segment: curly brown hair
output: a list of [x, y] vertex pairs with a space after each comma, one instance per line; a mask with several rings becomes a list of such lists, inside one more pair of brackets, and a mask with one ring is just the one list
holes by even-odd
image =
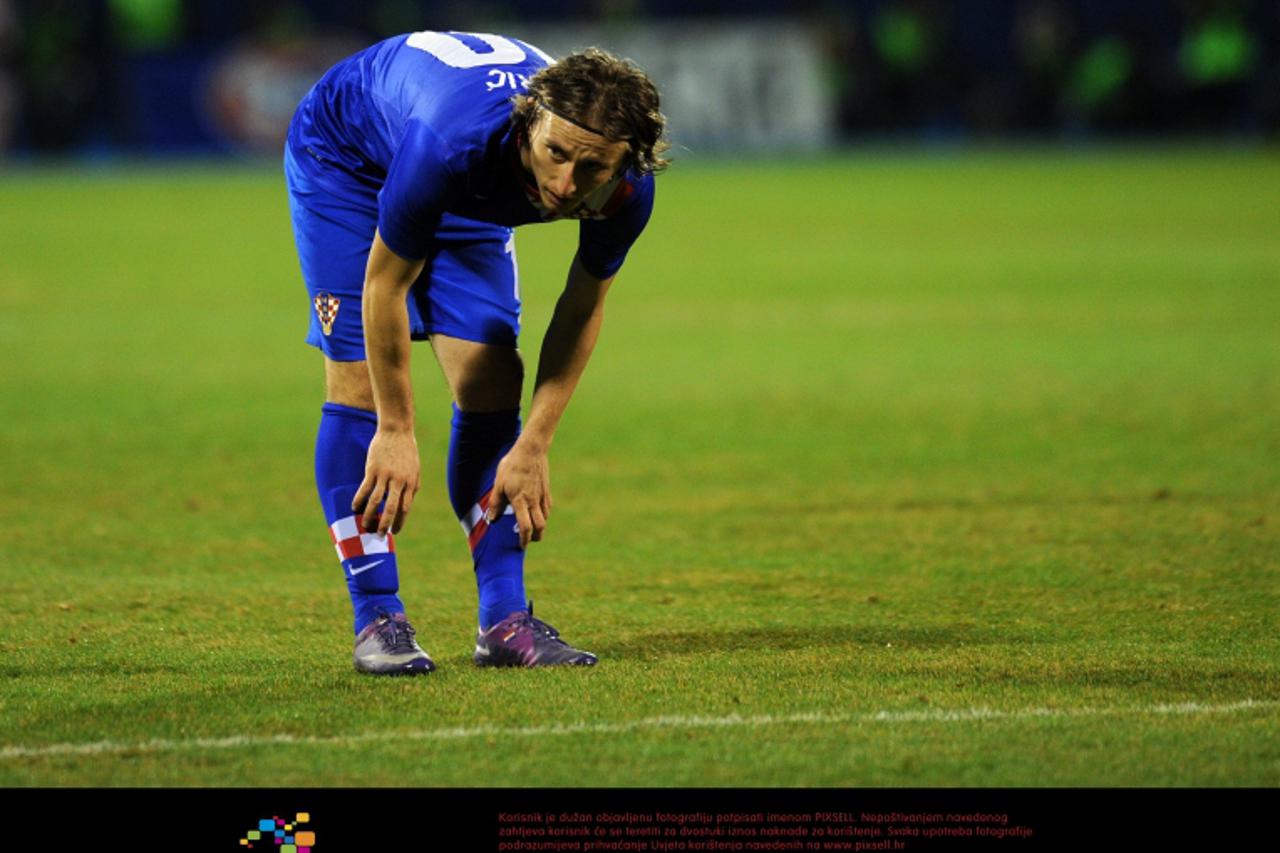
[[637, 65], [594, 47], [569, 55], [542, 69], [530, 79], [526, 95], [515, 97], [512, 119], [515, 128], [526, 140], [541, 108], [611, 140], [628, 142], [629, 147], [628, 166], [645, 173], [656, 173], [666, 168], [670, 161], [663, 156], [670, 146], [665, 138], [666, 120], [659, 109], [660, 101], [656, 86]]

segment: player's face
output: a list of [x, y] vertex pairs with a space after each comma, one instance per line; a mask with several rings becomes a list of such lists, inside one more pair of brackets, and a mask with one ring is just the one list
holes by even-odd
[[590, 194], [613, 178], [622, 168], [629, 150], [626, 142], [612, 140], [584, 129], [543, 109], [531, 129], [527, 148], [522, 151], [523, 164], [533, 175], [544, 206], [559, 213], [568, 213]]

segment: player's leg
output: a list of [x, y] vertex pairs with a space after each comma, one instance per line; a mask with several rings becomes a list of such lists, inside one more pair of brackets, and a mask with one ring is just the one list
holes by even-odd
[[400, 599], [394, 537], [364, 532], [350, 505], [363, 478], [368, 448], [377, 426], [363, 345], [361, 298], [365, 264], [376, 222], [376, 206], [355, 198], [339, 198], [314, 184], [295, 160], [286, 156], [291, 212], [303, 277], [308, 289], [311, 319], [307, 341], [324, 352], [326, 390], [315, 447], [315, 474], [317, 491], [332, 542], [343, 569], [354, 615], [356, 669], [383, 674], [422, 673], [434, 668], [427, 654], [417, 644]]
[[344, 570], [355, 621], [356, 642], [353, 658], [358, 670], [379, 674], [417, 674], [434, 668], [427, 653], [415, 642], [415, 632], [404, 613], [405, 609], [399, 597], [398, 565], [393, 536], [365, 532], [351, 504], [363, 476], [368, 449], [378, 426], [367, 367], [365, 360], [344, 362], [325, 357], [326, 398], [317, 435], [315, 465], [317, 488], [335, 550]]
[[519, 409], [524, 370], [516, 344], [519, 328], [519, 301], [513, 241], [505, 229], [489, 239], [445, 243], [433, 257], [430, 284], [420, 295], [422, 313], [437, 357], [454, 398], [448, 470], [448, 491], [472, 552], [479, 599], [477, 662], [502, 665], [593, 664], [595, 656], [569, 647], [546, 623], [533, 619], [524, 584], [525, 555], [511, 511], [490, 526], [484, 519], [498, 464], [519, 437], [521, 426]]
[[316, 443], [315, 466], [317, 490], [338, 558], [342, 564], [353, 609], [356, 635], [377, 618], [379, 610], [401, 614], [405, 609], [398, 595], [398, 569], [393, 536], [380, 537], [362, 530], [359, 515], [353, 512], [351, 504], [364, 474], [368, 448], [376, 432], [377, 420], [365, 361], [340, 362], [325, 356], [326, 391]]
[[366, 361], [362, 359], [358, 361], [335, 361], [326, 356], [324, 360], [325, 380], [325, 401], [371, 412], [375, 411], [371, 382]]
[[525, 550], [520, 547], [518, 530], [510, 511], [490, 526], [484, 520], [498, 464], [520, 435], [519, 405], [523, 373], [520, 355], [514, 347], [475, 342], [437, 334], [430, 339], [454, 398], [448, 473], [449, 494], [471, 546], [479, 599], [479, 630], [475, 661], [481, 665], [516, 666], [569, 664], [593, 665], [597, 658], [564, 642], [554, 628], [533, 617], [532, 604], [527, 602], [524, 584]]
[[525, 609], [527, 600], [523, 580], [524, 555], [510, 513], [491, 528], [484, 519], [498, 463], [518, 438], [521, 428], [520, 407], [523, 367], [520, 354], [514, 346], [486, 344], [438, 334], [430, 340], [454, 399], [451, 422], [447, 478], [450, 500], [467, 536], [474, 562], [479, 602], [478, 623], [486, 629], [517, 610]]

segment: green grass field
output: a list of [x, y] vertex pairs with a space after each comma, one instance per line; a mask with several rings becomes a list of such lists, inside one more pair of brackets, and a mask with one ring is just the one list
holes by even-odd
[[[425, 680], [376, 680], [351, 671], [350, 605], [313, 491], [311, 453], [322, 393], [320, 357], [302, 343], [309, 308], [298, 276], [281, 179], [273, 172], [230, 166], [83, 171], [43, 168], [0, 174], [0, 514], [7, 529], [0, 564], [0, 785], [72, 785], [1027, 786], [1278, 786], [1280, 775], [1280, 160], [1275, 151], [1199, 150], [871, 155], [788, 164], [678, 164], [660, 180], [657, 214], [612, 291], [603, 338], [551, 453], [556, 506], [546, 540], [532, 548], [527, 584], [540, 614], [603, 659], [593, 671], [487, 671], [471, 667], [475, 598], [466, 546], [443, 489], [449, 399], [426, 346], [415, 362], [424, 486], [399, 546], [403, 597], [440, 671]], [[577, 233], [567, 224], [520, 231], [526, 357], [532, 364]]]

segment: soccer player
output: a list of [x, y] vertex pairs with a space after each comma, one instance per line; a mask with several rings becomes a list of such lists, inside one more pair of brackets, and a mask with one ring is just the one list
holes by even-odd
[[[355, 669], [376, 674], [425, 674], [435, 668], [403, 611], [395, 546], [420, 484], [410, 370], [410, 340], [429, 340], [454, 398], [446, 485], [472, 553], [479, 598], [476, 665], [594, 665], [596, 656], [568, 645], [554, 628], [533, 616], [523, 579], [526, 546], [543, 535], [551, 507], [547, 454], [560, 418], [591, 355], [602, 321], [605, 294], [653, 210], [653, 175], [667, 165], [658, 91], [642, 70], [597, 49], [578, 52], [555, 62], [537, 48], [511, 37], [455, 32], [421, 32], [387, 39], [337, 64], [304, 96], [288, 131], [285, 168], [296, 247], [312, 307], [308, 342], [323, 351], [326, 385], [315, 455], [317, 489], [354, 608]], [[520, 409], [524, 367], [517, 346], [520, 305], [513, 227], [558, 219], [580, 219], [578, 247], [542, 345], [531, 408], [522, 430]]]

